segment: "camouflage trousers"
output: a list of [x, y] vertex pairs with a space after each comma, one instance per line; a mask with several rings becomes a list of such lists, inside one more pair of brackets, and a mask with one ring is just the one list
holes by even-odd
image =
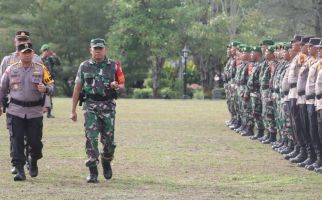
[[282, 137], [285, 137], [291, 140], [293, 140], [292, 123], [291, 125], [290, 112], [289, 101], [282, 100], [281, 104], [282, 106], [281, 112], [282, 114], [282, 133], [281, 131]]
[[[101, 159], [106, 161], [110, 161], [113, 159], [116, 146], [114, 142], [114, 136], [115, 114], [115, 109], [108, 106], [86, 103], [84, 116], [85, 120], [84, 124], [86, 140], [86, 144], [85, 148], [87, 156], [88, 156], [89, 160], [98, 160], [100, 153], [98, 147], [98, 138], [100, 134], [100, 141], [103, 145], [103, 149], [101, 155]], [[93, 162], [93, 165], [96, 165], [96, 162]]]
[[233, 99], [232, 104], [233, 108], [235, 112], [236, 118], [239, 121], [241, 121], [240, 104], [241, 106], [240, 101], [240, 99], [238, 95], [237, 89], [236, 88], [232, 94]]
[[262, 114], [264, 121], [264, 125], [267, 130], [271, 133], [275, 133], [276, 131], [276, 127], [275, 116], [276, 106], [274, 101], [272, 98], [272, 93], [271, 93], [268, 88], [267, 90], [264, 90], [262, 94], [263, 99], [262, 103], [263, 107], [263, 111]]
[[282, 132], [283, 123], [282, 116], [282, 102], [280, 96], [280, 95], [275, 93], [274, 96], [273, 104], [274, 112], [275, 124], [276, 132], [280, 134], [281, 136]]
[[242, 98], [242, 110], [243, 114], [244, 118], [243, 116], [244, 123], [243, 124], [247, 125], [245, 126], [253, 127], [254, 125], [254, 120], [252, 114], [252, 107], [251, 100], [249, 98], [247, 99]]
[[253, 115], [254, 123], [255, 125], [258, 130], [262, 130], [265, 129], [262, 116], [262, 102], [260, 96], [256, 95], [257, 94], [252, 94], [251, 97], [252, 117]]

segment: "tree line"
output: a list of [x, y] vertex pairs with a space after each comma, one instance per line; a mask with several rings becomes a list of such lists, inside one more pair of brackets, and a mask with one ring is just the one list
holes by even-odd
[[13, 41], [15, 30], [30, 30], [32, 40], [37, 52], [43, 43], [49, 43], [51, 47], [60, 57], [63, 62], [58, 71], [56, 85], [56, 91], [58, 95], [71, 96], [74, 78], [80, 62], [89, 57], [89, 42], [91, 38], [102, 37], [106, 39], [110, 50], [108, 56], [121, 61], [126, 78], [126, 85], [130, 97], [133, 93], [132, 88], [139, 88], [148, 89], [151, 97], [158, 98], [165, 94], [172, 97], [180, 97], [182, 93], [182, 76], [183, 68], [181, 51], [185, 45], [190, 49], [188, 67], [188, 84], [201, 84], [203, 94], [211, 97], [211, 90], [215, 87], [214, 75], [220, 74], [226, 59], [226, 46], [230, 41], [237, 39], [251, 45], [255, 45], [265, 38], [272, 38], [276, 41], [288, 41], [295, 33], [300, 34], [321, 36], [322, 28], [322, 0], [316, 0], [164, 0], [97, 0], [93, 1], [85, 0], [34, 0], [14, 1], [0, 0], [0, 54], [1, 58], [14, 50]]

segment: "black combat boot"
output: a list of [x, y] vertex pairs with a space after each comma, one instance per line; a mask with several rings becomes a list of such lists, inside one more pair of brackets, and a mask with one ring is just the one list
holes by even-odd
[[285, 153], [285, 155], [291, 153], [294, 149], [294, 145], [293, 141], [288, 139], [288, 143], [286, 148], [285, 149], [281, 149], [279, 152], [279, 153], [284, 155]]
[[292, 152], [288, 154], [284, 154], [284, 158], [288, 160], [291, 158], [293, 158], [297, 156], [299, 154], [300, 150], [300, 146], [299, 145], [295, 145], [293, 151]]
[[88, 177], [87, 178], [87, 183], [97, 183], [98, 181], [98, 171], [97, 166], [91, 166], [90, 168], [89, 166], [89, 171], [90, 173]]
[[11, 174], [17, 174], [17, 171], [15, 166], [13, 166], [11, 170]]
[[300, 153], [295, 157], [294, 158], [290, 158], [289, 161], [292, 163], [300, 163], [306, 160], [307, 158], [307, 152], [305, 147], [301, 147], [300, 149]]
[[310, 145], [308, 145], [307, 148], [307, 158], [306, 160], [302, 162], [297, 164], [298, 167], [305, 167], [305, 166], [313, 164], [316, 160], [316, 155], [314, 150], [312, 146]]
[[283, 148], [287, 146], [287, 142], [285, 138], [282, 138], [281, 141], [280, 141], [273, 143], [272, 148], [273, 150], [277, 151], [280, 149], [278, 148]]
[[238, 120], [237, 120], [230, 126], [228, 127], [232, 130], [239, 128], [241, 126], [241, 122]]
[[253, 136], [250, 137], [251, 140], [256, 140], [261, 137], [263, 137], [264, 133], [264, 129], [260, 129], [256, 131], [258, 132]]
[[37, 160], [35, 159], [30, 158], [29, 161], [30, 166], [29, 167], [29, 173], [31, 177], [35, 177], [38, 176], [38, 169]]
[[250, 125], [246, 126], [246, 127], [245, 131], [241, 133], [241, 136], [253, 136], [254, 134], [253, 129], [254, 127]]
[[24, 166], [22, 165], [18, 165], [20, 166], [16, 166], [17, 173], [16, 174], [14, 177], [14, 181], [22, 181], [26, 180], [25, 172], [24, 170]]
[[112, 170], [110, 161], [107, 161], [102, 159], [101, 161], [102, 163], [103, 170], [103, 174], [106, 180], [107, 179], [111, 179], [112, 177]]
[[56, 117], [51, 114], [52, 109], [48, 107], [47, 118], [54, 118]]
[[233, 130], [237, 133], [238, 133], [244, 129], [245, 127], [245, 125], [243, 123], [241, 126]]
[[316, 155], [317, 159], [316, 160], [313, 164], [305, 166], [305, 169], [312, 171], [321, 167], [322, 167], [322, 155], [320, 151], [321, 150], [316, 150]]
[[260, 138], [257, 139], [261, 142], [266, 140], [270, 138], [270, 133], [268, 132], [267, 134]]
[[276, 133], [272, 133], [274, 132], [270, 133], [270, 137], [267, 139], [261, 142], [264, 144], [268, 144], [272, 143], [276, 141]]

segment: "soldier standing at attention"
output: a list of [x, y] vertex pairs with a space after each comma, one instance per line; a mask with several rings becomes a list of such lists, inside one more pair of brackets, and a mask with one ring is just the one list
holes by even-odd
[[[45, 65], [55, 81], [56, 75], [56, 71], [57, 71], [56, 67], [60, 65], [60, 60], [59, 58], [54, 51], [51, 50], [48, 44], [43, 44], [40, 50], [41, 56], [41, 58], [44, 64]], [[47, 118], [55, 118], [52, 114], [53, 103], [52, 100], [52, 96], [50, 96], [46, 95], [46, 99], [44, 107], [47, 109]]]
[[[49, 73], [43, 65], [33, 62], [33, 51], [31, 43], [24, 43], [19, 45], [17, 49], [20, 61], [8, 67], [2, 77], [0, 87], [0, 100], [9, 93], [11, 100], [7, 112], [7, 126], [9, 131], [12, 148], [12, 164], [16, 167], [17, 173], [14, 177], [14, 181], [22, 181], [26, 179], [24, 168], [24, 164], [26, 163], [26, 159], [30, 159], [29, 173], [31, 177], [36, 177], [38, 174], [37, 160], [42, 158], [42, 151], [43, 145], [41, 141], [42, 138], [43, 118], [42, 106], [43, 102], [43, 93], [49, 94], [53, 92], [53, 81]], [[29, 147], [30, 158], [26, 158], [25, 151], [25, 136]], [[0, 105], [0, 115], [2, 112], [2, 105]]]
[[99, 158], [98, 141], [98, 135], [101, 134], [101, 141], [103, 145], [103, 151], [101, 154], [101, 161], [103, 169], [103, 174], [106, 179], [110, 179], [112, 176], [112, 170], [110, 162], [113, 160], [115, 148], [114, 138], [115, 106], [115, 90], [124, 89], [125, 79], [120, 64], [114, 61], [109, 59], [105, 56], [108, 50], [104, 39], [97, 38], [91, 40], [90, 47], [91, 59], [85, 61], [80, 64], [76, 77], [74, 90], [72, 100], [72, 109], [70, 118], [75, 122], [77, 119], [76, 107], [79, 100], [80, 93], [83, 89], [86, 97], [85, 103], [83, 108], [85, 111], [84, 115], [85, 119], [84, 128], [85, 126], [86, 146], [86, 152], [88, 159], [85, 164], [89, 169], [90, 174], [87, 178], [87, 183], [97, 183], [98, 172], [97, 163]]
[[250, 137], [250, 139], [255, 140], [263, 136], [265, 128], [263, 123], [262, 114], [262, 103], [260, 93], [260, 87], [259, 76], [261, 69], [260, 60], [262, 56], [261, 46], [254, 46], [251, 55], [251, 60], [254, 62], [251, 74], [247, 83], [248, 89], [249, 87], [251, 101], [253, 118], [254, 118], [254, 123], [256, 124], [257, 132], [255, 135]]
[[[264, 74], [264, 72], [268, 66], [268, 62], [266, 58], [265, 57], [266, 51], [270, 45], [271, 46], [274, 45], [274, 41], [271, 39], [266, 39], [261, 42], [261, 46], [262, 56], [263, 56], [260, 62], [261, 70], [260, 68], [259, 80], [260, 84], [263, 80]], [[269, 134], [265, 135], [264, 134], [264, 130], [263, 133], [261, 137], [258, 137], [258, 140], [261, 142], [269, 138]], [[263, 121], [264, 127], [268, 127], [267, 126], [268, 123], [266, 118], [262, 117]], [[263, 107], [264, 101], [263, 103], [263, 98], [261, 98], [262, 108], [262, 116], [264, 116], [264, 110], [265, 108]], [[260, 93], [261, 97], [264, 95], [263, 92], [264, 91], [260, 89]]]

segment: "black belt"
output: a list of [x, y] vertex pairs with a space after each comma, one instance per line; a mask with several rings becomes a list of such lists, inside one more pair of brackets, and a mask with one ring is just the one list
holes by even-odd
[[305, 95], [305, 91], [299, 91], [298, 94], [300, 96]]
[[87, 94], [86, 97], [86, 99], [90, 99], [96, 101], [103, 101], [112, 100], [113, 98], [107, 96], [103, 96], [95, 94]]
[[297, 83], [291, 83], [290, 86], [290, 88], [295, 88], [297, 85]]
[[316, 95], [316, 97], [318, 100], [322, 98], [322, 94], [318, 94], [320, 95]]
[[310, 94], [312, 95], [306, 95], [306, 100], [307, 100], [315, 99], [315, 94]]
[[11, 103], [24, 107], [31, 107], [42, 106], [44, 102], [43, 99], [41, 99], [37, 101], [25, 102], [27, 101], [22, 101], [15, 99], [11, 98], [10, 100], [10, 104]]

